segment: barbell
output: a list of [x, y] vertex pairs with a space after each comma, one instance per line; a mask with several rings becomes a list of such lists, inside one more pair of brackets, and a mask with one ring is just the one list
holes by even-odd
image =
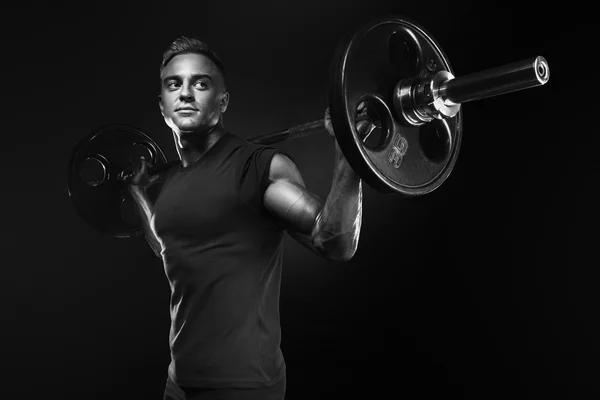
[[[345, 35], [337, 47], [329, 66], [328, 97], [331, 120], [337, 141], [345, 157], [356, 172], [369, 186], [382, 193], [415, 196], [427, 194], [439, 187], [449, 176], [456, 162], [462, 139], [462, 125], [461, 104], [542, 85], [549, 80], [549, 66], [544, 57], [539, 56], [455, 78], [450, 62], [436, 40], [416, 22], [400, 16], [392, 16], [373, 20], [356, 31]], [[179, 164], [179, 160], [169, 162], [156, 142], [144, 132], [131, 126], [112, 124], [95, 130], [76, 145], [68, 165], [68, 193], [79, 215], [97, 231], [118, 238], [137, 236], [144, 232], [124, 182], [135, 170], [142, 155], [153, 164], [149, 174], [160, 174]], [[251, 143], [269, 145], [325, 131], [324, 120], [320, 119], [283, 130], [248, 138]], [[359, 115], [363, 118], [365, 114], [374, 128], [367, 136], [360, 134], [356, 127]], [[366, 114], [357, 112], [358, 104], [366, 105]], [[156, 196], [149, 188], [149, 196]]]

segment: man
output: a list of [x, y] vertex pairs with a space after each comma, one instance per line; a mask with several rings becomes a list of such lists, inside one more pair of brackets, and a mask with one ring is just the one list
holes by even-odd
[[[148, 177], [146, 161], [127, 186], [142, 216], [147, 240], [157, 256], [161, 257], [171, 289], [171, 327], [169, 340], [172, 360], [169, 366], [164, 399], [284, 399], [286, 387], [285, 363], [280, 348], [279, 295], [282, 265], [282, 243], [284, 231], [317, 254], [332, 260], [347, 261], [353, 256], [358, 244], [361, 222], [362, 182], [345, 159], [336, 142], [334, 174], [330, 192], [324, 202], [306, 189], [301, 174], [290, 158], [276, 148], [254, 145], [224, 129], [223, 117], [229, 103], [224, 66], [214, 52], [199, 40], [182, 37], [174, 41], [164, 54], [160, 72], [161, 90], [159, 105], [166, 124], [171, 128], [181, 164], [160, 177]], [[151, 203], [145, 189], [159, 181], [161, 185], [155, 204]], [[334, 136], [327, 110], [325, 117], [326, 129]]]

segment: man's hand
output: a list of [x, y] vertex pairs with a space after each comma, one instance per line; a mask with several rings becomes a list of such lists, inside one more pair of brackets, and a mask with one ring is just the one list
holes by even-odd
[[141, 167], [127, 183], [128, 183], [130, 189], [138, 189], [145, 190], [154, 184], [159, 180], [160, 176], [156, 175], [151, 176], [148, 174], [148, 170], [152, 165], [147, 162], [143, 156], [141, 158]]
[[324, 121], [325, 128], [329, 135], [330, 135], [335, 138], [335, 134], [333, 128], [330, 115], [330, 111], [329, 107], [328, 107], [325, 112]]
[[[368, 118], [366, 103], [362, 102], [357, 106], [358, 113], [356, 119], [357, 120], [356, 127], [359, 137], [364, 141], [368, 136], [377, 126]], [[335, 138], [335, 133], [332, 125], [329, 108], [327, 108], [325, 112], [324, 122], [325, 128], [330, 135]]]

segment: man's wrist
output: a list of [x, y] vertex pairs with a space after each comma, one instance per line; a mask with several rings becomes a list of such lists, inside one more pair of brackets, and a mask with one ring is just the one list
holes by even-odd
[[131, 185], [131, 184], [126, 186], [130, 194], [146, 194], [146, 188], [138, 185]]

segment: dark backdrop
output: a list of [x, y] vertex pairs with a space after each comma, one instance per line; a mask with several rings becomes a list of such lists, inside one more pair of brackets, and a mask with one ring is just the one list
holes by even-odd
[[[477, 2], [397, 2], [373, 0], [362, 3], [308, 0], [301, 2], [171, 2], [132, 5], [128, 2], [63, 5], [19, 3], [3, 10], [2, 54], [3, 84], [2, 189], [1, 370], [0, 398], [161, 399], [168, 362], [169, 288], [161, 265], [143, 239], [116, 240], [93, 231], [76, 213], [67, 194], [67, 162], [76, 143], [100, 125], [126, 123], [144, 130], [161, 145], [171, 160], [176, 157], [170, 132], [162, 120], [157, 103], [158, 68], [162, 51], [178, 34], [195, 36], [209, 43], [228, 65], [231, 100], [225, 126], [245, 138], [321, 118], [327, 105], [327, 71], [334, 48], [347, 31], [378, 16], [399, 12], [419, 22], [441, 43], [458, 76], [540, 54], [548, 60], [552, 77], [546, 86], [464, 105], [464, 141], [453, 173], [442, 187], [427, 196], [407, 200], [364, 189], [364, 225], [356, 258], [346, 264], [324, 261], [286, 237], [281, 302], [284, 353], [288, 364], [288, 399], [400, 398], [413, 399], [444, 398], [461, 399], [583, 397], [600, 394], [597, 386], [600, 345], [598, 314], [596, 151], [590, 142], [597, 133], [596, 32], [591, 13], [574, 1], [555, 6], [538, 2], [510, 1], [482, 6]], [[294, 157], [309, 188], [322, 197], [327, 196], [333, 168], [333, 142], [326, 134], [277, 145]]]

